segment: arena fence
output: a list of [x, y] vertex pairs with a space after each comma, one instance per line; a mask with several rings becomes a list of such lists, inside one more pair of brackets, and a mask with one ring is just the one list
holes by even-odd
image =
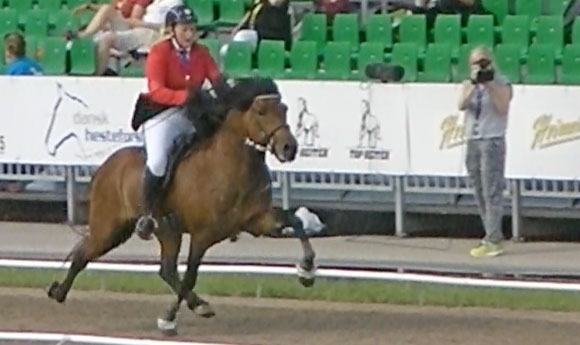
[[[317, 277], [383, 281], [447, 285], [468, 287], [499, 288], [530, 290], [542, 290], [559, 291], [580, 292], [580, 283], [542, 281], [493, 279], [483, 278], [445, 276], [430, 274], [391, 272], [374, 270], [354, 269], [319, 268], [316, 273]], [[274, 275], [288, 276], [296, 274], [296, 268], [291, 266], [243, 265], [234, 265], [202, 264], [198, 270], [202, 273]], [[99, 263], [94, 261], [88, 265], [87, 270], [109, 272], [144, 273], [159, 273], [159, 264], [153, 264]], [[17, 260], [0, 259], [0, 267], [27, 269], [68, 269], [70, 262], [51, 261]], [[182, 264], [178, 268], [181, 273], [185, 272], [186, 266]]]

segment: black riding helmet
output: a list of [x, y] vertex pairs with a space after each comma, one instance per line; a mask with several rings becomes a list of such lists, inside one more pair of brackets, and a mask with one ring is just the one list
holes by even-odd
[[190, 23], [197, 24], [197, 17], [192, 9], [186, 6], [182, 5], [178, 5], [171, 8], [167, 13], [165, 17], [165, 27], [172, 27], [177, 24], [186, 24]]

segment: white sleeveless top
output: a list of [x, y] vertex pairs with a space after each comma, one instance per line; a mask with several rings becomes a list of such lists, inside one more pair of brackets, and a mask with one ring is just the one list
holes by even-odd
[[154, 0], [151, 4], [146, 7], [145, 13], [143, 19], [144, 22], [156, 24], [164, 24], [166, 15], [172, 7], [179, 5], [184, 5], [183, 0]]

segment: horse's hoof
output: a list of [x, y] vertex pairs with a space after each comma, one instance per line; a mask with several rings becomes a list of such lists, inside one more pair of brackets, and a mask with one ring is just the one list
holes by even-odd
[[297, 265], [296, 266], [297, 270], [297, 274], [300, 282], [304, 287], [311, 287], [314, 285], [315, 279], [315, 273], [316, 269], [314, 268], [307, 270], [304, 268], [299, 264]]
[[308, 288], [313, 286], [315, 282], [315, 280], [316, 279], [312, 278], [299, 277], [299, 281], [304, 287]]
[[157, 326], [164, 336], [176, 336], [177, 334], [177, 325], [176, 321], [170, 321], [159, 318], [157, 320]]
[[211, 318], [215, 316], [216, 314], [212, 307], [208, 304], [203, 304], [196, 306], [193, 311], [195, 314], [204, 318]]
[[59, 303], [63, 303], [65, 301], [65, 297], [63, 293], [62, 292], [61, 285], [59, 282], [55, 281], [48, 287], [47, 292], [47, 294], [50, 299], [54, 299], [55, 301]]

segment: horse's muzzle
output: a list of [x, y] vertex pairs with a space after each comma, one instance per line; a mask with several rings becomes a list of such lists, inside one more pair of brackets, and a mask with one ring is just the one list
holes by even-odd
[[282, 149], [282, 154], [284, 158], [285, 161], [289, 162], [293, 161], [296, 157], [297, 151], [297, 144], [295, 143], [288, 143], [284, 145]]

